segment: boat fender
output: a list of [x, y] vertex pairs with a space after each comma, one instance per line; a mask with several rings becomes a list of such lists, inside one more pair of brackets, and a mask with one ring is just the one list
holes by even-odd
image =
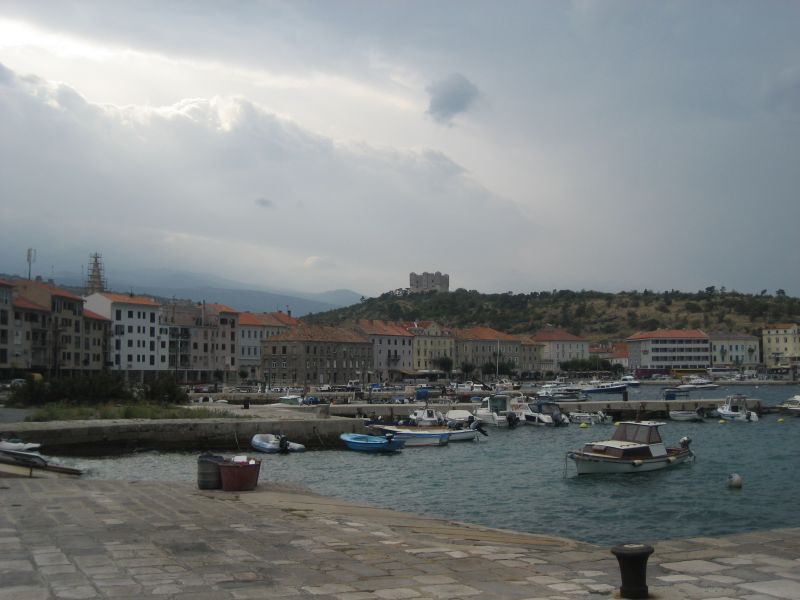
[[642, 465], [643, 461], [641, 460], [635, 460], [631, 463], [634, 467], [638, 467]]
[[671, 456], [667, 458], [667, 459], [669, 463], [673, 463], [676, 459], [676, 457], [672, 456]]
[[583, 429], [586, 428], [590, 427], [589, 426], [586, 422], [582, 422], [579, 427]]
[[729, 488], [736, 489], [742, 489], [742, 478], [738, 473], [733, 473], [729, 475], [727, 484]]

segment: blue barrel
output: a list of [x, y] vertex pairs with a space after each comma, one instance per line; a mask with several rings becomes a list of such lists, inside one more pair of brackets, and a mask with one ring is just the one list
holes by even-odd
[[415, 398], [416, 396], [416, 400], [427, 400], [428, 398], [428, 389], [421, 388], [423, 389], [418, 389], [417, 388]]

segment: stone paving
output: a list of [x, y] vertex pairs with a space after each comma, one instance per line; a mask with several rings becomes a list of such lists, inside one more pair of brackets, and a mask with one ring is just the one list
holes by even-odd
[[[0, 600], [80, 599], [101, 598], [133, 599], [148, 598], [200, 600], [270, 598], [333, 600], [435, 600], [462, 599], [559, 600], [616, 597], [620, 583], [618, 565], [608, 548], [570, 540], [484, 528], [356, 505], [263, 481], [255, 492], [200, 491], [187, 484], [69, 480], [0, 479]], [[800, 529], [782, 529], [723, 537], [651, 542], [656, 549], [648, 564], [651, 597], [664, 599], [751, 600], [800, 599]]]

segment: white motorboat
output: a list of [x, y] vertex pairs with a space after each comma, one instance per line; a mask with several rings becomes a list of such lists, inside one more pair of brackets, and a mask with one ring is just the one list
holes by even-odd
[[451, 409], [445, 415], [445, 420], [448, 425], [453, 423], [467, 426], [476, 419], [473, 413], [467, 410], [459, 409]]
[[41, 444], [25, 442], [16, 438], [0, 438], [0, 450], [8, 450], [15, 451], [28, 452], [39, 449]]
[[287, 436], [270, 434], [255, 434], [251, 440], [251, 446], [255, 449], [265, 453], [278, 453], [301, 452], [305, 451], [305, 446], [301, 444], [288, 441]]
[[781, 412], [791, 414], [795, 416], [800, 416], [800, 395], [795, 395], [784, 402], [778, 405], [777, 407]]
[[568, 425], [570, 421], [566, 415], [562, 413], [558, 404], [552, 401], [543, 399], [539, 399], [535, 401], [523, 404], [522, 412], [524, 420], [529, 424], [545, 426], [561, 426]]
[[635, 387], [640, 386], [640, 380], [635, 379], [633, 375], [625, 375], [620, 378], [620, 382], [625, 383], [629, 387]]
[[606, 415], [603, 411], [590, 412], [584, 411], [569, 412], [568, 417], [571, 423], [577, 424], [581, 424], [585, 423], [589, 425], [592, 425], [600, 423], [610, 423], [614, 420], [610, 415]]
[[[392, 426], [382, 426], [374, 425], [370, 428], [375, 431], [377, 435], [384, 435], [389, 434], [393, 435], [395, 440], [400, 440], [405, 442], [405, 447], [430, 446], [443, 446], [448, 444], [451, 434], [450, 430], [430, 427], [424, 427], [415, 429]], [[473, 432], [473, 439], [477, 432]]]
[[522, 396], [512, 396], [505, 394], [494, 394], [483, 399], [480, 406], [475, 412], [475, 416], [478, 421], [483, 424], [499, 427], [512, 427], [525, 422], [522, 413], [523, 407]]
[[747, 405], [748, 397], [742, 394], [734, 394], [726, 397], [724, 402], [716, 408], [719, 417], [727, 421], [737, 421], [754, 422], [759, 420], [758, 414], [754, 411], [749, 409]]
[[672, 410], [668, 411], [669, 417], [671, 420], [688, 422], [689, 421], [703, 421], [705, 417], [705, 411], [701, 408], [694, 410]]
[[445, 425], [445, 417], [441, 412], [430, 408], [416, 409], [409, 415], [408, 419], [414, 426], [423, 427], [439, 427]]
[[681, 438], [679, 447], [665, 447], [658, 428], [665, 423], [648, 421], [619, 422], [611, 439], [586, 443], [582, 449], [568, 452], [567, 457], [575, 462], [578, 474], [611, 473], [631, 473], [653, 471], [677, 465], [692, 459], [694, 455], [689, 448], [691, 441], [688, 437]]

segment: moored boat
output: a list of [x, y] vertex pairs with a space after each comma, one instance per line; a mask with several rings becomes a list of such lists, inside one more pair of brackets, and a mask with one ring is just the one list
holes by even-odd
[[385, 435], [389, 434], [393, 435], [395, 440], [401, 440], [405, 442], [405, 447], [420, 446], [442, 446], [447, 445], [451, 438], [451, 431], [444, 429], [426, 427], [415, 429], [392, 426], [372, 426], [370, 429], [381, 435]]
[[525, 421], [529, 424], [544, 426], [563, 426], [568, 425], [570, 421], [568, 417], [562, 413], [558, 404], [553, 401], [543, 399], [539, 399], [534, 402], [529, 402], [523, 405], [523, 414]]
[[623, 382], [619, 381], [604, 382], [600, 381], [593, 381], [587, 386], [582, 388], [581, 391], [586, 394], [609, 393], [623, 393], [627, 388], [627, 384]]
[[305, 446], [298, 443], [290, 442], [284, 435], [264, 434], [255, 434], [251, 440], [251, 446], [258, 451], [271, 454], [278, 453], [301, 452], [305, 451]]
[[521, 396], [512, 396], [505, 394], [495, 394], [483, 399], [480, 406], [475, 412], [475, 416], [478, 421], [483, 424], [499, 427], [514, 427], [519, 424], [524, 422], [522, 415], [522, 409]]
[[611, 439], [586, 443], [582, 449], [568, 452], [567, 457], [575, 462], [578, 474], [603, 473], [631, 473], [652, 471], [678, 465], [695, 457], [689, 447], [691, 440], [687, 437], [681, 438], [679, 447], [665, 447], [658, 428], [665, 423], [649, 421], [627, 421], [618, 423]]
[[13, 450], [0, 450], [0, 477], [10, 477], [47, 478], [71, 476], [77, 477], [83, 474], [82, 470], [55, 463], [36, 453]]
[[445, 416], [440, 412], [430, 408], [423, 408], [412, 411], [408, 418], [409, 421], [415, 425], [421, 427], [433, 427], [445, 425]]
[[0, 438], [0, 450], [7, 450], [29, 452], [40, 448], [40, 444], [27, 442], [17, 438]]
[[600, 423], [611, 423], [613, 419], [611, 416], [606, 414], [603, 411], [599, 410], [595, 412], [581, 411], [574, 411], [569, 413], [568, 417], [571, 423], [578, 424], [584, 424], [592, 425]]
[[795, 395], [784, 402], [776, 406], [780, 412], [791, 414], [795, 416], [800, 416], [800, 395]]
[[669, 419], [676, 421], [682, 421], [686, 422], [693, 421], [703, 421], [705, 417], [705, 411], [701, 408], [693, 410], [672, 410], [668, 411]]
[[723, 403], [717, 407], [717, 412], [719, 417], [727, 421], [755, 422], [759, 420], [758, 414], [754, 411], [749, 409], [747, 404], [749, 399], [746, 395], [740, 394], [733, 394], [726, 397]]
[[341, 433], [340, 438], [348, 448], [355, 451], [375, 453], [388, 452], [395, 452], [401, 450], [405, 444], [405, 440], [396, 440], [392, 434], [379, 436], [351, 433]]

